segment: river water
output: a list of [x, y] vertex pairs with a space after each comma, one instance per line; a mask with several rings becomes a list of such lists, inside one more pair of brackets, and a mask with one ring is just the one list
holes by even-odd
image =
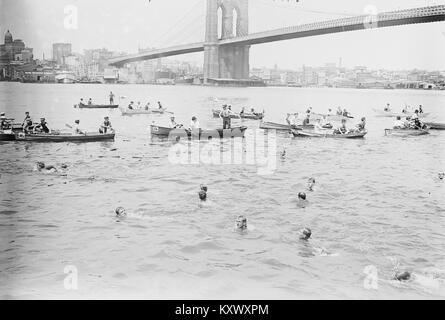
[[[393, 119], [376, 117], [372, 108], [381, 108], [388, 102], [397, 107], [422, 104], [433, 119], [445, 121], [445, 92], [433, 91], [292, 88], [225, 88], [182, 86], [118, 85], [68, 85], [0, 83], [0, 110], [21, 122], [27, 109], [35, 119], [45, 116], [51, 128], [64, 130], [78, 118], [85, 130], [96, 131], [103, 117], [108, 114], [117, 133], [115, 141], [82, 144], [5, 142], [0, 144], [0, 299], [78, 298], [279, 299], [378, 299], [445, 298], [445, 182], [437, 177], [445, 169], [445, 132], [433, 131], [427, 136], [405, 138], [384, 136], [384, 129], [391, 126]], [[164, 123], [169, 116], [121, 116], [119, 110], [79, 110], [72, 107], [81, 97], [105, 104], [111, 89], [121, 104], [159, 100], [187, 126], [193, 114], [198, 117], [202, 127], [215, 128], [221, 124], [210, 115], [216, 99], [232, 104], [236, 111], [242, 106], [265, 109], [268, 121], [284, 122], [285, 113], [300, 111], [311, 105], [315, 112], [325, 112], [327, 108], [346, 107], [356, 118], [367, 117], [368, 136], [361, 140], [291, 138], [286, 132], [267, 136], [274, 164], [267, 173], [259, 170], [260, 162], [212, 163], [206, 161], [177, 164], [172, 156], [178, 144], [150, 137], [148, 127], [151, 122]], [[206, 143], [222, 154], [252, 153], [251, 144], [262, 132], [257, 130], [259, 121], [245, 121], [247, 138]], [[62, 163], [69, 165], [64, 174], [43, 174], [33, 170], [36, 160], [60, 167]], [[413, 273], [412, 279], [404, 284], [390, 279], [396, 265]], [[245, 234], [234, 231], [234, 221], [239, 214], [247, 216], [249, 229]], [[199, 204], [197, 194], [201, 183], [209, 186], [208, 202]], [[311, 227], [312, 237], [307, 243], [298, 239], [298, 229]], [[304, 208], [295, 201], [300, 190], [307, 192], [308, 203]], [[125, 219], [116, 218], [114, 209], [123, 206], [129, 214]], [[317, 182], [313, 192], [306, 191], [306, 180], [313, 176]], [[240, 141], [242, 148], [232, 150], [230, 145]], [[284, 148], [287, 154], [284, 159], [279, 156]], [[182, 147], [199, 147], [196, 142]]]

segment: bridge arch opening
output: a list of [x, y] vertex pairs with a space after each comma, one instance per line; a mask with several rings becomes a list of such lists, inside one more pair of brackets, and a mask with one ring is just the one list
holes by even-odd
[[221, 40], [223, 36], [223, 21], [224, 11], [222, 6], [219, 6], [217, 10], [217, 36], [219, 40]]

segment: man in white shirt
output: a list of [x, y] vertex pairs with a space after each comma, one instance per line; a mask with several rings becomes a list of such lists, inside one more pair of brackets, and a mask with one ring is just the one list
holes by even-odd
[[84, 134], [84, 133], [80, 128], [79, 126], [80, 122], [79, 120], [75, 120], [75, 123], [73, 127], [73, 134], [75, 135]]
[[393, 125], [393, 128], [396, 129], [402, 129], [406, 127], [405, 123], [401, 118], [400, 116], [397, 116], [396, 120]]
[[193, 130], [198, 130], [200, 129], [200, 125], [198, 120], [195, 116], [191, 118], [193, 119], [192, 120], [190, 124], [190, 129]]
[[288, 113], [287, 115], [286, 122], [291, 126], [296, 126], [297, 124], [297, 118], [298, 114], [297, 113], [291, 114]]

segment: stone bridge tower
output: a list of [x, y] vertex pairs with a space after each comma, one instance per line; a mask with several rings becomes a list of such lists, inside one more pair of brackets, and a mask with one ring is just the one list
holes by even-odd
[[249, 54], [250, 46], [241, 45], [235, 46], [220, 46], [218, 42], [221, 40], [227, 39], [248, 34], [248, 0], [207, 0], [206, 26], [206, 30], [204, 50], [204, 80], [213, 79], [249, 79]]

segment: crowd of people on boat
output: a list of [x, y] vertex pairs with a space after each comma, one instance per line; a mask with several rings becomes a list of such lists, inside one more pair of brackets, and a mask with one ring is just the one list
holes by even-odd
[[403, 121], [401, 116], [397, 116], [396, 119], [393, 124], [393, 129], [407, 129], [422, 130], [427, 129], [427, 126], [421, 121], [420, 120], [416, 112], [414, 115], [410, 117], [406, 117]]

